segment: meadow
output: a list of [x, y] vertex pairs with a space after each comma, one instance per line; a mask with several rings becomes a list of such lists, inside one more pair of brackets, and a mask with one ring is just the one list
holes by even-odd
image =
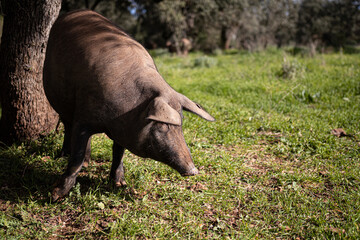
[[262, 52], [227, 51], [208, 56], [195, 52], [186, 57], [177, 57], [158, 51], [151, 52], [161, 74], [174, 89], [200, 104], [216, 118], [216, 122], [208, 122], [185, 111], [183, 129], [185, 138], [200, 174], [192, 177], [182, 177], [170, 167], [150, 159], [142, 159], [126, 151], [124, 159], [128, 187], [117, 189], [108, 180], [111, 163], [112, 141], [102, 134], [94, 136], [92, 143], [92, 159], [88, 167], [83, 169], [78, 178], [77, 183], [68, 196], [59, 202], [51, 203], [50, 196], [54, 184], [66, 166], [66, 158], [56, 158], [61, 148], [63, 132], [52, 134], [44, 139], [8, 147], [0, 145], [0, 237], [5, 239], [243, 239], [360, 239], [360, 54], [339, 53], [319, 54], [313, 58], [285, 50], [269, 49]]

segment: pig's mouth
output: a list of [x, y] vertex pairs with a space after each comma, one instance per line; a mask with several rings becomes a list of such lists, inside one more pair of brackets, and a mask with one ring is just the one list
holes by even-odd
[[193, 168], [189, 171], [183, 173], [179, 173], [183, 176], [190, 176], [197, 175], [199, 172], [197, 168], [195, 167]]

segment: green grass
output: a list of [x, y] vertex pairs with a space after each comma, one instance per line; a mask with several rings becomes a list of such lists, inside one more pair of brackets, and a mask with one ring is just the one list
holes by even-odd
[[[108, 181], [111, 162], [111, 142], [105, 135], [96, 135], [93, 139], [92, 160], [88, 168], [83, 170], [69, 196], [59, 203], [53, 203], [48, 199], [53, 185], [66, 166], [66, 159], [54, 157], [60, 151], [63, 134], [54, 134], [40, 141], [0, 148], [0, 237], [8, 239], [56, 239], [60, 238], [89, 239], [129, 238], [136, 239], [360, 239], [360, 233], [360, 65], [360, 54], [335, 54], [319, 55], [314, 58], [288, 56], [284, 51], [271, 49], [265, 52], [249, 53], [243, 52], [204, 57], [200, 54], [192, 54], [186, 58], [168, 56], [164, 54], [155, 58], [159, 71], [173, 88], [200, 103], [216, 118], [216, 122], [207, 122], [189, 113], [185, 113], [183, 131], [200, 174], [193, 177], [184, 178], [167, 166], [149, 159], [141, 159], [127, 152], [125, 158], [127, 189], [115, 189]], [[335, 137], [330, 131], [337, 128], [345, 129], [346, 137]]]

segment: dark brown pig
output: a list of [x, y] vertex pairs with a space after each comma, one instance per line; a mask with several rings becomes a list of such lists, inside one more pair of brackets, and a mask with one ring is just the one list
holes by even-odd
[[44, 87], [47, 98], [53, 107], [58, 113], [65, 126], [65, 134], [62, 153], [71, 153], [66, 171], [53, 191], [52, 198], [56, 200], [66, 195], [75, 183], [77, 176], [83, 165], [85, 159], [89, 158], [90, 148], [89, 144], [91, 135], [96, 133], [105, 132], [113, 141], [113, 159], [110, 176], [119, 187], [125, 184], [122, 156], [126, 148], [138, 156], [155, 159], [172, 167], [184, 176], [193, 175], [198, 173], [182, 133], [182, 110], [190, 111], [209, 121], [214, 121], [214, 118], [198, 105], [171, 88], [160, 75], [151, 57], [145, 49], [138, 43], [104, 17], [92, 11], [83, 10], [69, 13], [60, 17], [55, 23], [50, 33], [44, 68]]

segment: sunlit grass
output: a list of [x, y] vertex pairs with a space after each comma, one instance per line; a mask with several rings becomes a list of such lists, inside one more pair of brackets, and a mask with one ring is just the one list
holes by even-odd
[[[154, 57], [161, 74], [173, 88], [199, 103], [216, 118], [217, 122], [207, 122], [192, 114], [185, 113], [183, 132], [200, 174], [194, 177], [184, 178], [167, 166], [149, 159], [142, 159], [126, 152], [125, 160], [127, 189], [115, 189], [108, 181], [111, 163], [111, 141], [104, 135], [93, 136], [92, 160], [88, 168], [83, 170], [69, 196], [59, 203], [53, 203], [48, 199], [52, 186], [66, 167], [66, 158], [55, 159], [61, 148], [62, 134], [54, 135], [32, 143], [1, 148], [0, 153], [0, 234], [6, 238], [40, 239], [57, 238], [127, 238], [194, 239], [215, 238], [246, 239], [258, 238], [273, 239], [346, 238], [359, 239], [360, 225], [360, 169], [360, 55], [333, 54], [319, 55], [314, 58], [293, 56], [281, 50], [271, 49], [267, 52], [222, 54], [204, 57], [198, 53], [185, 58], [165, 55]], [[341, 127], [346, 133], [344, 137], [334, 136], [330, 131]]]

